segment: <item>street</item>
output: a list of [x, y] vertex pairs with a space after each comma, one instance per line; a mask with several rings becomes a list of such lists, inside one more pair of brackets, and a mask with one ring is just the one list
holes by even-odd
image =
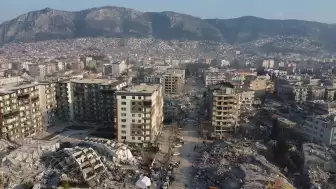
[[[193, 150], [197, 144], [199, 146], [203, 144], [203, 139], [199, 137], [197, 122], [198, 114], [198, 108], [189, 111], [187, 119], [188, 121], [186, 125], [182, 125], [183, 130], [179, 133], [184, 140], [184, 145], [180, 149], [180, 154], [179, 161], [180, 159], [180, 164], [179, 168], [175, 171], [175, 180], [169, 188], [176, 189], [183, 189], [187, 188], [191, 189], [192, 188], [193, 172], [193, 164], [198, 156], [198, 153]], [[196, 101], [191, 100], [191, 107], [197, 107]], [[190, 79], [186, 85], [191, 84]], [[189, 90], [192, 90], [192, 86]]]

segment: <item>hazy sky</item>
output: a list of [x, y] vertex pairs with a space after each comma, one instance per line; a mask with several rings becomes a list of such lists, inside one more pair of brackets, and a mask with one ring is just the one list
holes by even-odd
[[55, 9], [64, 10], [75, 11], [89, 8], [109, 5], [114, 6], [119, 6], [136, 9], [142, 11], [172, 11], [189, 14], [203, 18], [231, 18], [249, 15], [266, 18], [287, 19], [300, 19], [325, 22], [330, 23], [336, 23], [336, 14], [335, 10], [336, 4], [336, 0], [0, 0], [0, 22], [6, 21], [29, 11], [42, 9], [47, 7]]

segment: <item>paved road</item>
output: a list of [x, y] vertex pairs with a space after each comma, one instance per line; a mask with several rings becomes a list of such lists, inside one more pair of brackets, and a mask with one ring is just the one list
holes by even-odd
[[[203, 140], [199, 137], [198, 130], [197, 126], [195, 126], [196, 121], [190, 120], [186, 123], [188, 124], [184, 126], [184, 130], [182, 132], [181, 130], [181, 135], [184, 139], [185, 144], [181, 147], [180, 152], [180, 165], [179, 169], [175, 172], [175, 176], [176, 180], [172, 185], [170, 188], [175, 189], [185, 189], [185, 185], [189, 186], [186, 188], [192, 188], [191, 185], [193, 177], [192, 171], [193, 171], [192, 163], [195, 162], [197, 157], [198, 157], [198, 153], [194, 151], [195, 144], [196, 145], [202, 145]], [[197, 115], [195, 112], [191, 112], [189, 116], [192, 119], [196, 119]]]

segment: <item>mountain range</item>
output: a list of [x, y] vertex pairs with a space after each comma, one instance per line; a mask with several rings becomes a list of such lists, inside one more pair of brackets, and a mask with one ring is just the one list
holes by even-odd
[[271, 20], [249, 16], [232, 19], [203, 19], [188, 15], [172, 12], [142, 12], [131, 9], [119, 7], [107, 6], [105, 7], [95, 8], [74, 12], [56, 10], [48, 8], [41, 10], [29, 12], [9, 21], [5, 22], [0, 25], [0, 45], [12, 42], [30, 42], [54, 39], [67, 39], [89, 37], [137, 37], [144, 38], [151, 37], [166, 40], [193, 40], [200, 41], [204, 40], [222, 42], [233, 44], [238, 44], [264, 38], [282, 36], [292, 36], [303, 37], [317, 41], [324, 45], [324, 47], [330, 50], [336, 50], [336, 25], [316, 22], [297, 20]]

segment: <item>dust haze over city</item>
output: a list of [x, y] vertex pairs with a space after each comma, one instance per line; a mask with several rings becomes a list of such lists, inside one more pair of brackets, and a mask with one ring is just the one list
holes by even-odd
[[308, 0], [304, 1], [228, 0], [192, 1], [116, 0], [74, 1], [11, 0], [0, 3], [0, 189], [238, 189], [336, 189], [336, 24], [334, 9], [336, 2], [330, 0], [318, 1]]

